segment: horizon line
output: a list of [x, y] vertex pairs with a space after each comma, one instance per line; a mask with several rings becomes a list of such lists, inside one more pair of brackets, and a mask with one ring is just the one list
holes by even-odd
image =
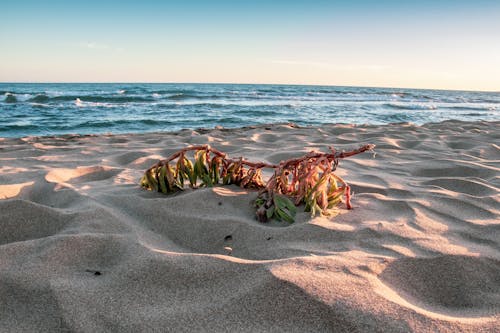
[[208, 84], [217, 85], [264, 85], [287, 86], [305, 86], [328, 87], [353, 88], [366, 88], [389, 89], [419, 90], [445, 91], [491, 93], [500, 93], [500, 90], [484, 90], [462, 89], [431, 88], [424, 88], [420, 87], [416, 88], [389, 86], [366, 86], [346, 85], [324, 84], [312, 84], [290, 83], [254, 83], [232, 82], [178, 82], [140, 81], [105, 81], [101, 82], [81, 81], [4, 81], [0, 81], [0, 84], [187, 84], [197, 84], [201, 85], [203, 84], [210, 85]]

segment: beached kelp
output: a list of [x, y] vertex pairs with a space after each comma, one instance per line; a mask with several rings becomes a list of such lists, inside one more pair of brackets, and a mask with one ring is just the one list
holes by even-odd
[[[147, 189], [167, 194], [183, 190], [186, 184], [192, 188], [207, 187], [234, 184], [243, 188], [259, 190], [258, 196], [255, 201], [257, 219], [264, 223], [273, 217], [293, 224], [297, 208], [301, 204], [305, 204], [305, 211], [311, 212], [311, 217], [317, 214], [330, 215], [332, 209], [344, 201], [348, 210], [352, 208], [350, 201], [351, 193], [349, 185], [340, 177], [334, 173], [338, 165], [340, 159], [355, 155], [373, 149], [375, 145], [365, 145], [353, 151], [336, 151], [332, 146], [329, 153], [311, 152], [301, 157], [282, 161], [278, 165], [259, 162], [250, 162], [241, 157], [236, 159], [229, 158], [226, 154], [207, 145], [200, 145], [185, 148], [158, 162], [146, 170], [141, 180], [141, 186]], [[262, 176], [262, 168], [274, 169], [273, 174], [266, 182]]]

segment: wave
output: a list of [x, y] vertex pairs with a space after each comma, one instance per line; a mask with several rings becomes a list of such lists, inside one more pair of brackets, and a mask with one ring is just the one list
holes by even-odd
[[55, 131], [64, 131], [79, 130], [83, 128], [106, 128], [129, 127], [132, 125], [139, 128], [145, 125], [149, 126], [168, 125], [174, 124], [170, 121], [166, 120], [142, 119], [133, 120], [131, 119], [123, 119], [119, 120], [108, 120], [100, 121], [90, 120], [78, 123], [75, 123], [67, 125], [63, 125], [41, 126], [37, 124], [29, 123], [23, 124], [15, 123], [0, 125], [0, 134], [2, 131], [23, 130], [37, 130], [46, 132]]
[[450, 110], [463, 111], [491, 111], [495, 109], [494, 107], [488, 106], [474, 106], [466, 105], [462, 106], [457, 105], [453, 106], [443, 106], [442, 108]]
[[214, 95], [209, 96], [203, 95], [194, 94], [182, 93], [175, 93], [175, 94], [168, 96], [167, 95], [167, 99], [174, 100], [180, 100], [199, 99], [216, 98], [220, 98], [220, 96]]
[[67, 130], [71, 130], [83, 128], [92, 128], [119, 127], [123, 125], [135, 125], [139, 126], [144, 125], [165, 125], [172, 124], [172, 122], [167, 120], [142, 119], [121, 119], [119, 120], [107, 120], [95, 121], [95, 120], [78, 123], [73, 125], [67, 126], [56, 127], [55, 129], [59, 130], [62, 129]]
[[29, 96], [25, 99], [19, 100], [15, 94], [6, 92], [4, 102], [9, 103], [25, 102], [30, 103], [34, 103], [47, 104], [57, 102], [74, 102], [76, 99], [82, 102], [101, 103], [117, 103], [121, 104], [128, 103], [143, 103], [154, 102], [158, 98], [143, 96], [127, 96], [122, 94], [118, 95], [105, 96], [97, 95], [68, 95], [50, 96], [43, 93], [37, 94], [33, 97], [29, 97], [31, 94], [24, 94]]
[[425, 105], [427, 104], [403, 104], [389, 103], [385, 103], [381, 105], [383, 106], [382, 107], [390, 109], [401, 110], [410, 110], [414, 111], [419, 110], [434, 110], [438, 108], [433, 104]]
[[483, 103], [496, 104], [500, 104], [500, 94], [498, 99], [480, 99], [470, 100], [470, 102], [477, 103]]
[[247, 117], [251, 116], [252, 117], [257, 117], [257, 118], [269, 116], [276, 116], [280, 114], [281, 113], [276, 111], [270, 110], [254, 110], [250, 111], [244, 110], [236, 110], [231, 114], [235, 115], [239, 114], [243, 115]]
[[162, 95], [169, 95], [188, 94], [193, 94], [193, 95], [198, 93], [200, 92], [196, 90], [178, 89], [162, 89], [158, 90], [151, 90], [147, 92], [152, 93], [154, 93]]
[[36, 96], [26, 100], [26, 102], [33, 103], [41, 103], [64, 102], [71, 102], [78, 101], [82, 102], [99, 103], [143, 103], [152, 102], [156, 100], [151, 97], [134, 96], [114, 95], [110, 96], [90, 95], [69, 95], [55, 96], [51, 97], [44, 94], [38, 94]]
[[34, 103], [46, 103], [52, 99], [48, 96], [44, 94], [39, 94], [34, 97], [27, 100], [27, 102]]
[[22, 130], [34, 130], [39, 129], [39, 126], [32, 124], [7, 124], [5, 125], [0, 125], [0, 133], [3, 131], [7, 132], [11, 131]]
[[5, 92], [5, 97], [4, 102], [7, 103], [17, 103], [18, 101], [17, 96], [13, 94], [8, 92], [6, 94]]
[[301, 103], [296, 103], [289, 101], [212, 101], [209, 100], [205, 101], [181, 101], [174, 104], [168, 103], [158, 103], [155, 105], [162, 107], [162, 106], [167, 107], [189, 107], [212, 108], [244, 108], [246, 109], [254, 107], [265, 107], [274, 108], [278, 107], [289, 108], [297, 108], [301, 106]]
[[52, 97], [51, 100], [58, 101], [73, 101], [79, 98], [82, 102], [105, 103], [124, 103], [145, 102], [151, 102], [155, 100], [149, 97], [131, 96], [122, 96], [124, 95], [116, 96], [110, 96], [88, 95], [84, 95], [82, 96], [66, 96]]
[[51, 109], [51, 106], [47, 105], [48, 104], [38, 103], [30, 103], [30, 105], [32, 108], [39, 109]]
[[417, 111], [422, 110], [431, 110], [454, 111], [495, 111], [496, 107], [489, 105], [461, 105], [431, 104], [404, 104], [386, 103], [381, 105], [383, 106], [381, 107], [397, 110]]
[[396, 113], [398, 114], [387, 115], [383, 115], [376, 117], [380, 120], [384, 122], [393, 123], [413, 122], [415, 121], [415, 117], [414, 116], [403, 113]]

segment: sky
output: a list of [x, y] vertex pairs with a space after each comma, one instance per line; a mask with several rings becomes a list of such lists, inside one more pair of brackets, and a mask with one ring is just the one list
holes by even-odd
[[176, 82], [305, 84], [500, 91], [500, 0], [385, 1], [287, 0], [177, 1], [129, 0], [113, 1], [56, 1], [0, 0], [0, 82]]

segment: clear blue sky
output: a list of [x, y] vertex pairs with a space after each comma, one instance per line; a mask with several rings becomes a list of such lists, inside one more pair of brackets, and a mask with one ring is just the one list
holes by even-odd
[[0, 81], [47, 82], [191, 82], [285, 83], [411, 87], [500, 91], [500, 1], [462, 0], [410, 1], [254, 1], [125, 1], [36, 1], [14, 0], [1, 2], [0, 11]]

